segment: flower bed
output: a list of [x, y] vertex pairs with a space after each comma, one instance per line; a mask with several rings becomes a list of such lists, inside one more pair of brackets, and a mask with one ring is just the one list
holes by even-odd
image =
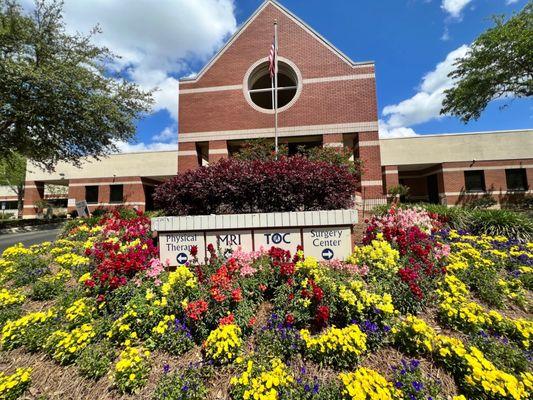
[[[196, 260], [172, 270], [158, 260], [147, 218], [143, 214], [122, 216], [117, 213], [69, 223], [60, 240], [26, 248], [17, 245], [5, 250], [0, 261], [0, 342], [2, 359], [11, 359], [17, 351], [18, 368], [0, 373], [0, 393], [6, 398], [16, 398], [32, 386], [34, 393], [51, 398], [61, 398], [61, 387], [51, 391], [40, 369], [48, 367], [30, 362], [33, 352], [86, 388], [98, 398], [116, 398], [116, 392], [133, 393], [141, 398], [240, 399], [528, 399], [533, 389], [531, 366], [531, 305], [533, 244], [500, 237], [476, 236], [447, 229], [442, 217], [419, 210], [392, 209], [385, 215], [371, 219], [363, 242], [345, 262], [322, 263], [300, 250], [295, 254], [275, 248], [259, 252], [222, 254], [210, 245], [208, 262], [202, 265]], [[404, 359], [390, 358], [386, 354], [402, 354]], [[442, 384], [442, 375], [455, 385]]]

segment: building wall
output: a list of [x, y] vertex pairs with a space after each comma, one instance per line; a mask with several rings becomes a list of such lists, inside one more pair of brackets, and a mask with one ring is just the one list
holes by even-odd
[[360, 140], [359, 156], [365, 161], [365, 174], [362, 187], [368, 196], [382, 195], [381, 169], [377, 123], [377, 108], [374, 64], [370, 62], [355, 64], [342, 55], [295, 17], [274, 3], [266, 3], [243, 28], [199, 75], [196, 79], [181, 81], [179, 95], [179, 171], [198, 167], [200, 163], [197, 143], [208, 142], [210, 163], [227, 156], [228, 141], [274, 136], [274, 118], [272, 110], [259, 110], [246, 99], [247, 75], [260, 60], [265, 61], [272, 43], [274, 21], [278, 20], [279, 61], [285, 61], [294, 67], [299, 76], [300, 91], [291, 107], [279, 111], [278, 120], [280, 138], [316, 135], [322, 136], [324, 145], [343, 143], [345, 135], [359, 139], [351, 144], [358, 146]]

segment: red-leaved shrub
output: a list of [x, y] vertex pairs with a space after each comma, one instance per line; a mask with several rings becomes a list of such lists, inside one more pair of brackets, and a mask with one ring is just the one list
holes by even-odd
[[154, 198], [156, 205], [168, 215], [196, 215], [261, 212], [298, 211], [344, 209], [352, 206], [352, 198], [357, 182], [356, 176], [346, 167], [319, 161], [312, 161], [300, 156], [294, 156], [273, 160], [244, 161], [235, 159], [222, 160], [215, 164], [182, 173], [158, 186], [155, 191]]

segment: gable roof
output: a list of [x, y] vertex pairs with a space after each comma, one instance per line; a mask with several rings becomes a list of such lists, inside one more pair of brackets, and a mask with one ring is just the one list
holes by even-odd
[[276, 1], [274, 0], [266, 0], [245, 22], [233, 35], [228, 41], [199, 72], [196, 76], [188, 78], [180, 78], [179, 82], [188, 83], [197, 82], [205, 73], [222, 55], [247, 28], [264, 9], [270, 4], [278, 9], [317, 40], [350, 66], [354, 68], [361, 65], [373, 64], [373, 61], [355, 62], [333, 45], [326, 39], [293, 13]]

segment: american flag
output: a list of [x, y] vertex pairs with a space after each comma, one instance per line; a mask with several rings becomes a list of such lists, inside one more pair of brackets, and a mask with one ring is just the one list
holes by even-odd
[[275, 72], [276, 66], [275, 67], [276, 61], [276, 54], [275, 43], [273, 42], [271, 46], [268, 59], [269, 59], [269, 70], [271, 78], [273, 78], [275, 74], [276, 70]]

